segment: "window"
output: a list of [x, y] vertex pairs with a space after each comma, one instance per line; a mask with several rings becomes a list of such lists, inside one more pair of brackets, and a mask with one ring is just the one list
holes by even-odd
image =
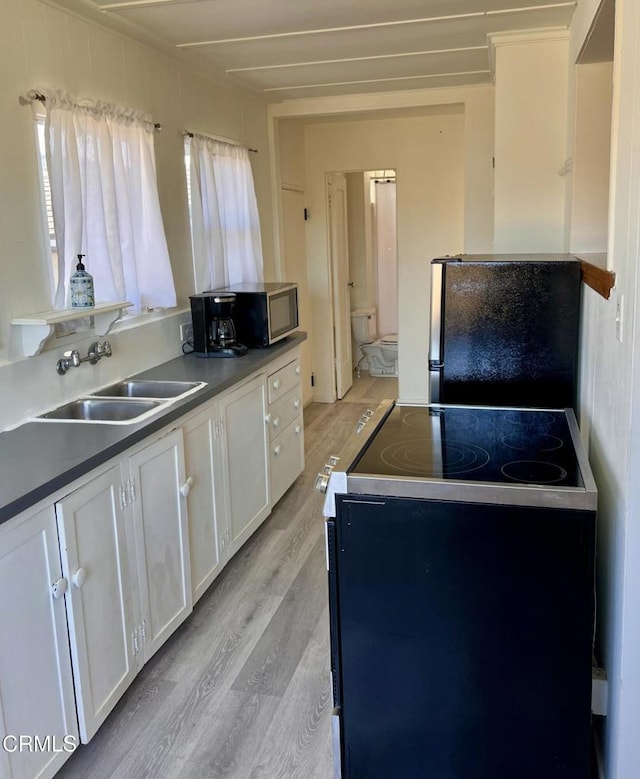
[[248, 150], [244, 147], [193, 134], [185, 139], [185, 156], [192, 241], [195, 287], [198, 292], [240, 282], [262, 281], [263, 261], [258, 210]]
[[131, 301], [136, 312], [176, 305], [175, 291], [157, 192], [153, 138], [154, 127], [149, 117], [118, 106], [96, 101], [76, 101], [73, 97], [56, 92], [46, 95], [46, 117], [35, 120], [41, 161], [43, 195], [51, 249], [52, 302], [55, 309], [69, 306], [69, 277], [75, 271], [78, 253], [84, 254], [86, 268], [93, 275], [96, 301]]

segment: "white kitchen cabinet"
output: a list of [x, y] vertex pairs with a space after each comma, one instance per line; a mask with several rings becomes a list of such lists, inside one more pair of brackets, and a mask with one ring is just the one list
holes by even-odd
[[269, 410], [268, 409], [270, 488], [272, 505], [278, 501], [304, 469], [304, 435], [302, 409], [302, 396], [300, 359], [296, 357], [269, 374], [268, 378]]
[[137, 672], [137, 663], [134, 655], [135, 605], [135, 588], [132, 581], [131, 566], [134, 553], [132, 527], [126, 510], [121, 467], [118, 463], [56, 504], [56, 510], [64, 575], [69, 584], [66, 600], [80, 730], [83, 744], [89, 741], [130, 684]]
[[[63, 594], [66, 582], [62, 578], [53, 505], [35, 513], [17, 517], [0, 526], [0, 611], [2, 622], [0, 632], [0, 745], [0, 776], [4, 779], [47, 779], [55, 774], [73, 751], [73, 745], [79, 742]], [[38, 737], [48, 749], [17, 750], [16, 736]]]
[[221, 426], [221, 454], [224, 465], [225, 500], [229, 535], [228, 555], [233, 555], [252, 534], [270, 513], [271, 507], [269, 480], [266, 377], [260, 374], [248, 382], [220, 397], [219, 402]]
[[192, 611], [192, 603], [186, 499], [190, 484], [185, 476], [182, 430], [175, 430], [129, 457], [130, 476], [133, 485], [131, 506], [134, 520], [136, 562], [141, 614], [139, 642], [145, 663]]
[[270, 477], [272, 498], [274, 502], [278, 501], [290, 487], [303, 470], [304, 466], [304, 449], [303, 426], [301, 419], [297, 419], [286, 427], [283, 431], [270, 445]]
[[228, 556], [224, 552], [228, 542], [228, 533], [225, 500], [226, 489], [224, 479], [223, 454], [221, 444], [219, 408], [216, 401], [207, 404], [200, 412], [186, 420], [183, 426], [186, 471], [192, 480], [188, 490], [187, 505], [193, 603], [198, 600], [221, 570]]
[[181, 433], [179, 429], [157, 440], [118, 462], [58, 502], [56, 510], [64, 575], [69, 584], [66, 600], [80, 733], [83, 744], [88, 742], [130, 684], [137, 672], [191, 611], [192, 607], [184, 492], [186, 484]]

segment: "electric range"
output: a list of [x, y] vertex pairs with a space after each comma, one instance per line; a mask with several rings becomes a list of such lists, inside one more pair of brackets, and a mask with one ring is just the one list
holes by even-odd
[[333, 701], [334, 769], [335, 779], [589, 779], [591, 716], [591, 670], [595, 608], [594, 593], [596, 503], [598, 494], [571, 409], [526, 409], [458, 406], [404, 406], [388, 401], [365, 413], [341, 454], [330, 458], [316, 485], [327, 490], [325, 502]]
[[460, 500], [467, 502], [596, 509], [597, 491], [572, 410], [431, 405], [403, 406], [389, 400], [363, 415], [354, 434], [339, 455], [332, 455], [318, 479], [318, 489], [327, 488], [325, 516], [335, 516], [335, 493]]

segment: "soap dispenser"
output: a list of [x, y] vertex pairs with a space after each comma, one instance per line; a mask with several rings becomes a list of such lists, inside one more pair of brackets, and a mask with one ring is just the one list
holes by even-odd
[[70, 288], [71, 304], [72, 308], [90, 308], [95, 306], [93, 278], [86, 270], [82, 260], [85, 255], [77, 254], [78, 261], [76, 271], [71, 275], [69, 284]]

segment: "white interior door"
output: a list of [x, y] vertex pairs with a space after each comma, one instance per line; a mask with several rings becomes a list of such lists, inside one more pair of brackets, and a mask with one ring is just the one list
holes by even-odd
[[301, 354], [303, 401], [305, 406], [312, 401], [311, 384], [311, 310], [306, 261], [306, 243], [304, 213], [305, 207], [305, 195], [302, 190], [290, 189], [283, 187], [281, 191], [282, 197], [284, 280], [298, 283], [298, 299], [300, 328], [308, 333], [308, 340], [301, 345]]
[[338, 399], [342, 398], [350, 388], [353, 380], [351, 346], [349, 279], [347, 217], [346, 177], [342, 174], [330, 173], [327, 177], [328, 204], [332, 279], [332, 289], [334, 325], [335, 373], [336, 394]]

